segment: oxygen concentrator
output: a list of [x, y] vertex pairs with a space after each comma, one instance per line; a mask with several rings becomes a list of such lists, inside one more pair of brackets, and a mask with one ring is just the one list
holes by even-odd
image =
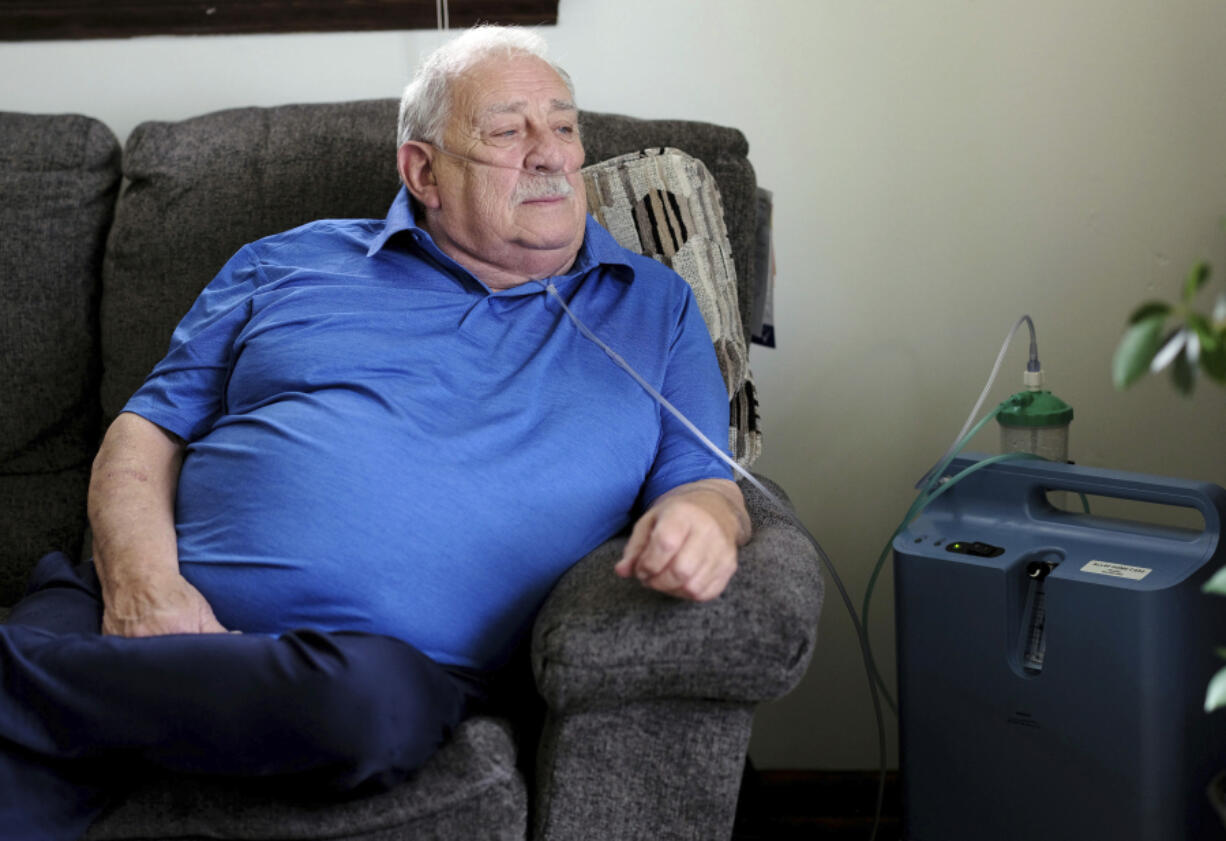
[[[945, 490], [894, 541], [904, 841], [1201, 841], [1226, 837], [1204, 794], [1209, 778], [1226, 767], [1226, 710], [1206, 714], [1202, 703], [1208, 681], [1223, 663], [1214, 650], [1226, 644], [1226, 598], [1203, 594], [1200, 587], [1226, 560], [1220, 537], [1226, 510], [1226, 490], [1214, 485], [1026, 459], [990, 465]], [[1196, 509], [1205, 523], [1199, 532], [1063, 511], [1049, 503], [1048, 492], [1114, 497]], [[952, 476], [974, 462], [961, 457], [944, 472]]]

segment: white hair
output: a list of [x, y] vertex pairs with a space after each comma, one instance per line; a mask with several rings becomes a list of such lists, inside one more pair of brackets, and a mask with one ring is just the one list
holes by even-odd
[[531, 29], [514, 26], [478, 25], [437, 48], [422, 61], [413, 79], [406, 87], [401, 99], [397, 134], [399, 146], [410, 141], [423, 141], [440, 147], [450, 114], [451, 86], [455, 79], [475, 65], [487, 59], [532, 56], [547, 61], [559, 75], [573, 98], [574, 91], [571, 79], [564, 70], [546, 59], [547, 46], [544, 38]]

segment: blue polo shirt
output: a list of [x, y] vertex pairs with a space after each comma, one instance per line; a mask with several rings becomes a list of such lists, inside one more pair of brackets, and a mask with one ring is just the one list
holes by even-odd
[[[249, 632], [276, 633], [303, 627], [380, 633], [406, 640], [440, 662], [487, 669], [504, 660], [558, 577], [575, 561], [618, 532], [656, 497], [679, 484], [731, 473], [571, 323], [558, 304], [535, 282], [495, 293], [445, 255], [416, 223], [403, 188], [384, 220], [323, 220], [242, 247], [205, 289], [173, 334], [168, 353], [125, 407], [188, 441], [177, 494], [176, 520], [181, 571], [207, 598], [224, 626]], [[707, 330], [686, 282], [661, 264], [626, 251], [589, 217], [583, 246], [571, 270], [553, 282], [576, 314], [714, 441], [727, 441], [728, 401]]]

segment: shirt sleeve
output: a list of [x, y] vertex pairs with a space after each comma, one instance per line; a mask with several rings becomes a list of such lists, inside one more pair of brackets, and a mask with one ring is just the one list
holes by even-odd
[[[729, 400], [709, 333], [692, 293], [686, 286], [664, 376], [661, 394], [684, 415], [715, 445], [728, 455], [729, 425]], [[679, 485], [710, 478], [732, 479], [732, 469], [666, 409], [661, 406], [661, 434], [655, 460], [644, 485], [641, 498], [644, 509], [649, 507], [656, 498]]]
[[251, 301], [258, 275], [258, 263], [250, 246], [244, 246], [222, 269], [203, 291], [173, 332], [168, 351], [127, 403], [122, 411], [135, 413], [188, 441], [197, 439], [210, 429], [226, 408], [225, 390], [235, 353], [236, 340], [250, 317]]

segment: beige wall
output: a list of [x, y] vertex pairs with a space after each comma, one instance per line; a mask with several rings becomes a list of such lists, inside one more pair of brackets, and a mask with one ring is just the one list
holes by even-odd
[[[1204, 389], [1188, 402], [1153, 382], [1121, 396], [1109, 388], [1109, 357], [1123, 320], [1139, 298], [1173, 293], [1190, 263], [1208, 256], [1226, 276], [1226, 112], [1226, 6], [1214, 0], [1085, 0], [887, 2], [863, 0], [561, 0], [559, 25], [547, 33], [588, 108], [715, 121], [743, 128], [760, 181], [775, 192], [779, 349], [753, 351], [767, 439], [760, 469], [781, 482], [833, 557], [858, 603], [876, 555], [910, 501], [912, 483], [957, 432], [1010, 325], [1024, 312], [1034, 316], [1051, 388], [1076, 407], [1071, 453], [1080, 463], [1226, 481], [1226, 391]], [[228, 106], [396, 95], [419, 55], [440, 37], [430, 33], [164, 39], [0, 46], [0, 109], [82, 112], [101, 117], [123, 137], [140, 119], [175, 119]], [[800, 690], [760, 712], [752, 755], [767, 767], [872, 767], [877, 753], [863, 672], [847, 616], [830, 588], [818, 655]], [[893, 671], [892, 583], [884, 577], [870, 624], [883, 670]], [[1025, 349], [1017, 346], [993, 395], [1000, 400], [1018, 387]], [[985, 433], [977, 447], [995, 448]]]

